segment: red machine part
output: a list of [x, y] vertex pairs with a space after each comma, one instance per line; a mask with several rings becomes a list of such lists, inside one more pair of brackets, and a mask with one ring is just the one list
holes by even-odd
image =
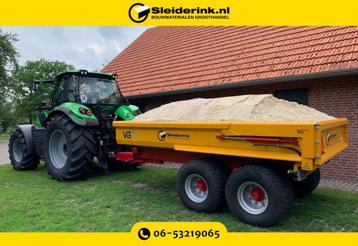
[[[114, 156], [117, 160], [122, 161], [125, 163], [134, 163], [139, 164], [150, 163], [163, 164], [166, 160], [167, 162], [184, 163], [189, 162], [189, 161], [209, 156], [203, 154], [190, 152], [186, 152], [178, 151], [170, 149], [148, 148], [144, 147], [133, 147], [131, 152], [119, 152], [114, 154]], [[240, 163], [238, 163], [237, 159], [231, 157], [225, 156], [216, 156], [216, 159], [221, 162], [230, 169], [232, 170], [240, 167]]]
[[265, 137], [261, 137], [241, 136], [231, 136], [223, 135], [219, 135], [216, 137], [220, 140], [230, 139], [231, 140], [242, 140], [257, 143], [279, 144], [290, 144], [298, 146], [300, 144], [299, 143], [298, 139], [294, 138], [281, 138]]
[[259, 186], [255, 186], [251, 191], [251, 196], [254, 201], [260, 202], [264, 200], [265, 198], [265, 194], [263, 190]]

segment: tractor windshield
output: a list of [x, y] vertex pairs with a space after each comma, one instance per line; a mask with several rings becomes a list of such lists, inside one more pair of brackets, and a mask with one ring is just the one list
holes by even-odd
[[114, 80], [107, 79], [94, 77], [81, 77], [79, 81], [79, 89], [80, 99], [82, 103], [87, 104], [116, 104], [120, 99], [120, 93], [118, 89], [117, 82]]

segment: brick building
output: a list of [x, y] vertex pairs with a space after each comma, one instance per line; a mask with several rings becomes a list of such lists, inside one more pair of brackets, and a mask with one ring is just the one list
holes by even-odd
[[331, 115], [339, 117], [347, 117], [349, 121], [350, 147], [322, 168], [324, 177], [354, 182], [358, 182], [358, 27], [155, 27], [146, 31], [105, 67], [101, 71], [118, 73], [123, 94], [127, 96], [133, 104], [140, 106], [143, 111], [173, 101], [201, 97], [214, 97], [247, 94], [272, 93], [278, 97], [308, 105]]

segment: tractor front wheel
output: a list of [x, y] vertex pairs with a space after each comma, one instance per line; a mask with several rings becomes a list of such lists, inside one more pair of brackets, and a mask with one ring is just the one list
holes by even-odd
[[90, 171], [94, 156], [97, 154], [97, 144], [94, 135], [89, 128], [79, 126], [75, 124], [65, 115], [55, 115], [50, 121], [47, 126], [45, 138], [45, 144], [44, 155], [49, 175], [60, 181], [77, 179], [86, 177]]
[[9, 144], [9, 155], [11, 162], [11, 164], [15, 170], [32, 170], [37, 168], [39, 163], [39, 158], [36, 154], [29, 151], [29, 147], [26, 142], [26, 140], [23, 133], [22, 133], [20, 129], [16, 129], [15, 132], [12, 133], [10, 137]]

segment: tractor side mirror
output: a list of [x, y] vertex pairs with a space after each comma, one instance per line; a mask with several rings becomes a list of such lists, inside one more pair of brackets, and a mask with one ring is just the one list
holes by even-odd
[[34, 92], [38, 90], [39, 88], [39, 81], [33, 81], [32, 84], [32, 91], [34, 91]]

